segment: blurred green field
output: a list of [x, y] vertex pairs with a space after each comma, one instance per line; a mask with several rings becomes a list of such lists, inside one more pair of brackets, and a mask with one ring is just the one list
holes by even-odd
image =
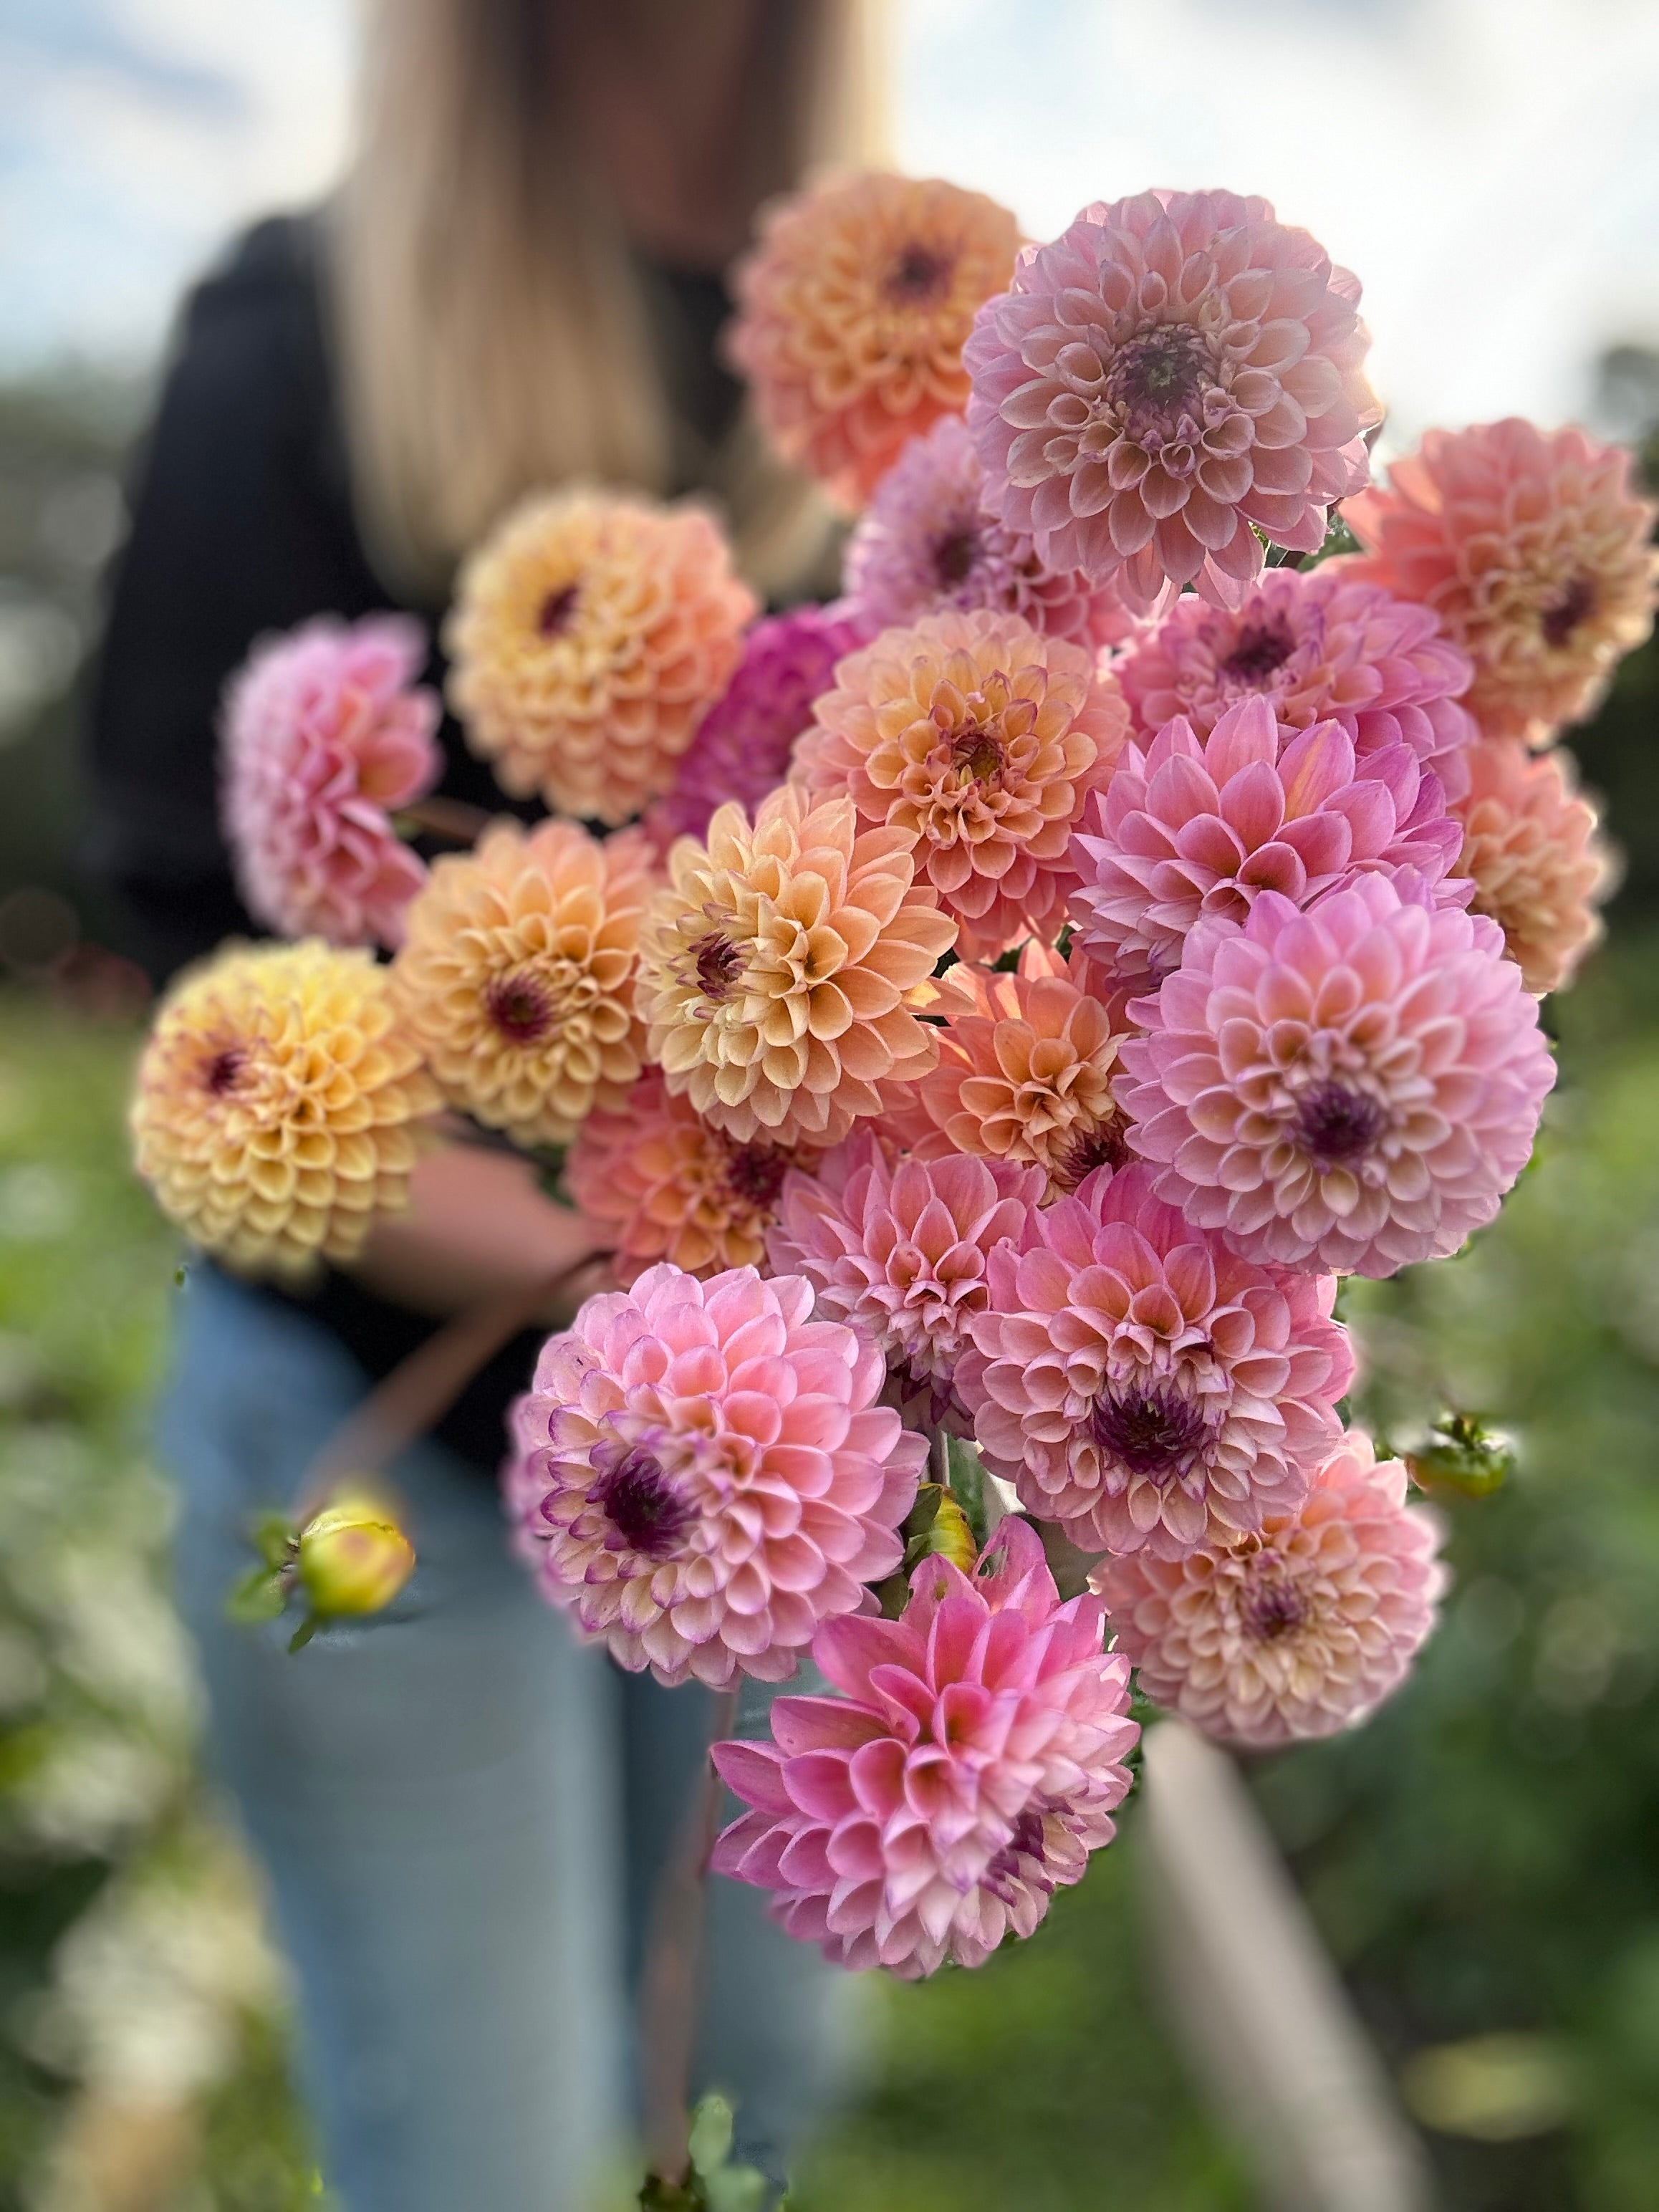
[[[1413, 1685], [1364, 1734], [1258, 1763], [1252, 1780], [1391, 2069], [1439, 2125], [1429, 2141], [1455, 2212], [1650, 2212], [1659, 2191], [1659, 942], [1627, 935], [1559, 1006], [1562, 1075], [1537, 1159], [1496, 1226], [1457, 1261], [1346, 1293], [1370, 1351], [1362, 1411], [1401, 1440], [1447, 1402], [1503, 1418], [1522, 1433], [1522, 1472], [1494, 1499], [1448, 1504], [1459, 1589]], [[145, 2202], [173, 2212], [282, 2212], [316, 2203], [309, 2159], [283, 2083], [278, 1984], [255, 1934], [237, 1868], [207, 1821], [191, 1754], [196, 1705], [188, 1660], [164, 1604], [168, 1493], [144, 1456], [145, 1402], [158, 1370], [176, 1250], [125, 1172], [118, 1116], [131, 1036], [20, 994], [0, 1001], [0, 2212], [53, 2212], [73, 2203], [60, 2172], [142, 2114], [172, 2110], [174, 2136], [152, 2149], [191, 2178]], [[884, 2048], [871, 2087], [804, 2179], [807, 2212], [1233, 2212], [1255, 2202], [1242, 2165], [1199, 2108], [1146, 1986], [1133, 1804], [1125, 1837], [1037, 1936], [977, 1973], [879, 1993]]]

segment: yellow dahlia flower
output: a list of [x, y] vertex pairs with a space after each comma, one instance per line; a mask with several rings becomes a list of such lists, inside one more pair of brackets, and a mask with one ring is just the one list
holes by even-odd
[[360, 1252], [376, 1213], [403, 1207], [420, 1140], [441, 1102], [416, 1048], [398, 1026], [387, 973], [364, 951], [335, 949], [312, 939], [296, 945], [231, 945], [181, 978], [161, 1004], [140, 1062], [130, 1117], [137, 1166], [164, 1212], [203, 1249], [242, 1271], [299, 1279]]
[[705, 847], [683, 838], [671, 854], [672, 887], [659, 895], [642, 940], [638, 996], [652, 1058], [661, 1063], [670, 1091], [689, 1096], [697, 1112], [738, 1139], [830, 1145], [846, 1136], [856, 1119], [884, 1110], [883, 1086], [911, 1083], [935, 1065], [937, 1042], [906, 1003], [956, 938], [956, 923], [940, 911], [933, 890], [915, 882], [914, 842], [902, 830], [860, 828], [853, 802], [842, 796], [817, 804], [788, 785], [763, 800], [752, 827], [742, 808], [731, 803], [714, 814]]
[[616, 827], [669, 788], [675, 763], [737, 664], [744, 629], [757, 611], [752, 595], [731, 570], [729, 549], [713, 520], [695, 509], [667, 509], [634, 497], [582, 490], [532, 497], [514, 510], [465, 565], [444, 639], [452, 663], [447, 695], [474, 750], [489, 761], [502, 787], [517, 798], [539, 794], [553, 811]]
[[617, 1105], [641, 1069], [641, 1037], [633, 1016], [634, 967], [639, 935], [654, 882], [649, 848], [637, 832], [600, 842], [577, 823], [550, 821], [529, 832], [506, 820], [489, 829], [474, 852], [441, 858], [406, 914], [405, 940], [391, 971], [399, 1008], [450, 1103], [526, 1146], [565, 1144], [595, 1104]]

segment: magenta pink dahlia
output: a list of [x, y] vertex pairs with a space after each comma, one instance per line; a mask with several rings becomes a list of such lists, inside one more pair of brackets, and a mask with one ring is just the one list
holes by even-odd
[[1479, 732], [1460, 699], [1474, 678], [1473, 662], [1439, 631], [1433, 612], [1353, 577], [1348, 562], [1336, 559], [1309, 573], [1283, 567], [1263, 573], [1234, 611], [1214, 608], [1195, 596], [1182, 596], [1156, 625], [1141, 629], [1115, 668], [1139, 726], [1148, 737], [1176, 715], [1186, 718], [1202, 737], [1234, 706], [1252, 696], [1268, 700], [1286, 740], [1318, 721], [1336, 720], [1348, 732], [1359, 759], [1403, 743], [1437, 775], [1449, 798], [1460, 795], [1468, 784], [1463, 750]]
[[1357, 762], [1352, 738], [1338, 721], [1317, 722], [1285, 742], [1270, 702], [1252, 697], [1228, 708], [1202, 740], [1183, 717], [1166, 723], [1146, 750], [1130, 744], [1104, 791], [1093, 794], [1070, 852], [1079, 882], [1071, 908], [1085, 950], [1115, 975], [1158, 976], [1179, 964], [1187, 933], [1204, 916], [1244, 917], [1259, 895], [1272, 890], [1304, 908], [1355, 871], [1412, 869], [1425, 884], [1438, 884], [1458, 860], [1462, 826], [1449, 814], [1438, 781], [1399, 742]]
[[1255, 1749], [1331, 1735], [1360, 1723], [1401, 1683], [1431, 1628], [1448, 1575], [1437, 1558], [1443, 1531], [1431, 1510], [1407, 1504], [1407, 1470], [1398, 1460], [1376, 1463], [1370, 1437], [1351, 1431], [1319, 1469], [1309, 1495], [1292, 1515], [1268, 1517], [1261, 1531], [1226, 1546], [1205, 1546], [1176, 1563], [1141, 1553], [1102, 1563], [1090, 1580], [1108, 1604], [1117, 1648], [1137, 1667], [1144, 1692], [1210, 1735]]
[[890, 1160], [878, 1138], [861, 1132], [823, 1160], [811, 1176], [792, 1170], [784, 1182], [776, 1223], [767, 1234], [768, 1255], [774, 1269], [805, 1275], [817, 1289], [818, 1313], [846, 1321], [880, 1348], [903, 1403], [918, 1402], [926, 1417], [967, 1428], [951, 1385], [957, 1362], [969, 1343], [969, 1322], [988, 1303], [987, 1261], [993, 1246], [1024, 1234], [1030, 1212], [1045, 1198], [1046, 1176], [1036, 1168], [953, 1153], [934, 1160]]
[[221, 724], [222, 813], [242, 900], [255, 921], [287, 937], [319, 935], [337, 945], [401, 942], [404, 909], [423, 881], [426, 870], [394, 830], [388, 815], [431, 789], [442, 769], [435, 733], [441, 711], [435, 693], [413, 683], [425, 657], [425, 639], [416, 623], [384, 615], [347, 626], [327, 617], [258, 644], [227, 690]]
[[531, 1390], [516, 1406], [506, 1487], [523, 1555], [535, 1565], [543, 1593], [607, 1645], [618, 1663], [673, 1686], [691, 1678], [720, 1687], [740, 1672], [773, 1681], [789, 1676], [822, 1619], [860, 1606], [866, 1581], [890, 1574], [902, 1559], [898, 1529], [913, 1503], [927, 1445], [875, 1401], [885, 1382], [884, 1361], [861, 1337], [836, 1322], [811, 1320], [813, 1286], [799, 1276], [765, 1280], [751, 1267], [735, 1268], [703, 1282], [665, 1262], [642, 1273], [628, 1292], [595, 1296], [543, 1350]]
[[1079, 570], [1053, 570], [1037, 557], [1029, 534], [1008, 530], [984, 504], [984, 473], [966, 425], [958, 416], [945, 416], [924, 437], [914, 439], [878, 486], [868, 510], [848, 541], [843, 574], [848, 610], [867, 637], [894, 625], [908, 627], [931, 612], [984, 609], [1016, 613], [1036, 629], [1095, 648], [1119, 644], [1135, 627], [1111, 583], [1093, 581]]
[[1151, 1031], [1122, 1048], [1132, 1144], [1158, 1167], [1158, 1193], [1249, 1258], [1288, 1267], [1387, 1275], [1412, 1262], [1447, 1255], [1491, 1219], [1528, 1158], [1555, 1067], [1518, 967], [1504, 958], [1502, 931], [1489, 919], [1419, 900], [1408, 888], [1376, 873], [1358, 878], [1304, 913], [1277, 892], [1259, 896], [1244, 923], [1216, 918], [1188, 937], [1182, 965], [1147, 1002]]
[[1023, 1246], [1002, 1244], [988, 1258], [989, 1304], [971, 1323], [975, 1349], [959, 1361], [956, 1378], [988, 1466], [1015, 1485], [1028, 1510], [1060, 1522], [1082, 1548], [1180, 1558], [1201, 1542], [1230, 1542], [1301, 1502], [1316, 1465], [1340, 1433], [1334, 1407], [1352, 1380], [1354, 1364], [1347, 1332], [1331, 1318], [1335, 1285], [1244, 1261], [1156, 1198], [1151, 1171], [1139, 1164], [1117, 1173], [1102, 1170], [1032, 1220]]
[[1057, 241], [1023, 251], [1010, 289], [981, 308], [963, 356], [973, 386], [966, 416], [986, 471], [988, 495], [1007, 528], [1029, 532], [1047, 563], [1114, 581], [1130, 606], [1147, 606], [1188, 581], [1217, 604], [1232, 604], [1264, 565], [1259, 529], [1277, 544], [1310, 552], [1322, 543], [1329, 507], [1368, 481], [1364, 433], [1382, 414], [1361, 368], [1369, 338], [1357, 314], [1360, 287], [1307, 233], [1279, 224], [1266, 200], [1221, 191], [1154, 192], [1086, 208]]
[[740, 660], [722, 695], [705, 714], [676, 768], [673, 786], [647, 815], [646, 826], [662, 850], [683, 834], [702, 838], [717, 806], [734, 799], [752, 814], [763, 798], [787, 779], [793, 740], [811, 724], [813, 701], [833, 688], [835, 664], [858, 644], [860, 632], [842, 609], [805, 606], [757, 623], [745, 637]]
[[978, 1966], [1010, 1933], [1028, 1937], [1046, 1913], [1054, 1891], [1081, 1879], [1089, 1853], [1109, 1844], [1131, 1778], [1123, 1762], [1136, 1741], [1126, 1661], [1103, 1652], [1101, 1602], [1086, 1595], [1061, 1604], [1035, 1530], [1016, 1517], [1003, 1522], [973, 1577], [936, 1559], [916, 1569], [902, 1619], [847, 1618], [826, 1624], [814, 1640], [813, 1658], [840, 1695], [782, 1697], [772, 1705], [772, 1741], [718, 1743], [714, 1761], [725, 1781], [751, 1809], [726, 1831], [714, 1848], [714, 1870], [775, 1892], [774, 1911], [788, 1931], [848, 1967], [885, 1966], [907, 1979], [927, 1975], [946, 1960]]

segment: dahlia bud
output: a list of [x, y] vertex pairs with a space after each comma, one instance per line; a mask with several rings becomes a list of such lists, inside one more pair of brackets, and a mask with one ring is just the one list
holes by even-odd
[[1435, 1420], [1424, 1443], [1403, 1455], [1410, 1478], [1423, 1489], [1451, 1489], [1474, 1498], [1487, 1496], [1500, 1487], [1515, 1471], [1518, 1456], [1514, 1440], [1499, 1431], [1487, 1428], [1477, 1417], [1449, 1411]]
[[416, 1553], [380, 1492], [366, 1488], [337, 1493], [334, 1501], [309, 1521], [300, 1533], [296, 1574], [316, 1616], [369, 1615], [385, 1609], [403, 1587], [416, 1566]]

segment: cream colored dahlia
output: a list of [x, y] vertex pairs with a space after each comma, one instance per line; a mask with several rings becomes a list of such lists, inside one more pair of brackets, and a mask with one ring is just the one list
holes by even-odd
[[1097, 672], [1094, 655], [1078, 643], [1046, 635], [1014, 614], [982, 611], [926, 616], [912, 628], [892, 629], [836, 665], [836, 688], [819, 699], [794, 754], [794, 770], [815, 793], [848, 793], [863, 820], [901, 830], [915, 847], [918, 868], [959, 924], [963, 953], [993, 957], [1024, 938], [1054, 934], [1075, 880], [1069, 842], [1091, 794], [1103, 787], [1128, 735], [1129, 714], [1115, 678]]
[[450, 1103], [526, 1146], [565, 1144], [593, 1106], [618, 1103], [642, 1067], [641, 1036], [633, 1017], [634, 961], [653, 883], [649, 848], [637, 831], [600, 842], [576, 823], [550, 821], [528, 832], [505, 820], [489, 830], [474, 852], [441, 858], [407, 914], [405, 941], [391, 970], [398, 1007]]
[[1601, 699], [1618, 661], [1651, 634], [1659, 558], [1650, 546], [1656, 507], [1633, 489], [1632, 456], [1571, 428], [1547, 434], [1521, 418], [1455, 431], [1430, 430], [1418, 453], [1393, 465], [1388, 487], [1367, 489], [1346, 503], [1342, 513], [1366, 551], [1348, 565], [1352, 574], [1432, 609], [1444, 633], [1473, 658], [1475, 678], [1463, 702], [1486, 735], [1547, 744], [1563, 725], [1584, 720]]
[[1506, 951], [1520, 967], [1528, 990], [1541, 994], [1564, 987], [1602, 932], [1597, 908], [1613, 888], [1615, 872], [1611, 854], [1598, 834], [1596, 810], [1576, 792], [1571, 757], [1560, 750], [1534, 757], [1509, 739], [1483, 740], [1468, 749], [1471, 788], [1455, 810], [1463, 826], [1463, 847], [1455, 872], [1475, 881], [1473, 910], [1489, 915], [1503, 928]]
[[614, 826], [628, 821], [671, 786], [675, 763], [734, 669], [756, 601], [732, 569], [729, 550], [714, 520], [693, 508], [667, 508], [617, 494], [581, 490], [534, 496], [514, 510], [465, 565], [444, 640], [452, 664], [447, 695], [474, 750], [489, 761], [503, 788], [517, 798], [539, 794], [554, 811]]
[[819, 1157], [811, 1148], [785, 1148], [763, 1141], [740, 1142], [701, 1119], [687, 1097], [669, 1092], [660, 1070], [648, 1067], [615, 1109], [594, 1111], [583, 1124], [568, 1155], [564, 1176], [572, 1198], [586, 1216], [615, 1240], [612, 1269], [625, 1285], [655, 1262], [665, 1260], [700, 1279], [732, 1267], [762, 1265], [767, 1230], [777, 1217], [785, 1179], [794, 1166], [811, 1173]]
[[298, 1279], [360, 1253], [376, 1213], [403, 1207], [418, 1147], [442, 1101], [398, 1018], [387, 974], [366, 951], [337, 950], [313, 939], [295, 945], [232, 945], [184, 975], [163, 1000], [139, 1064], [130, 1117], [137, 1167], [165, 1213], [207, 1253], [241, 1271]]
[[671, 855], [672, 887], [659, 895], [642, 939], [636, 1003], [648, 1027], [648, 1054], [663, 1066], [670, 1091], [687, 1096], [699, 1114], [741, 1141], [830, 1145], [846, 1136], [857, 1119], [884, 1110], [884, 1086], [908, 1085], [932, 1069], [937, 1052], [933, 1030], [918, 1020], [907, 1002], [954, 940], [957, 927], [917, 877], [910, 841], [897, 829], [860, 829], [853, 802], [843, 797], [817, 803], [794, 787], [783, 787], [762, 803], [753, 824], [738, 805], [723, 805], [711, 820], [706, 847], [682, 839]]
[[948, 183], [876, 173], [836, 179], [781, 203], [766, 216], [759, 240], [733, 276], [739, 313], [729, 342], [732, 360], [750, 384], [762, 422], [785, 458], [807, 470], [849, 507], [860, 507], [907, 442], [946, 414], [961, 414], [969, 394], [961, 353], [978, 308], [1010, 282], [1019, 235], [1014, 216], [989, 199]]

